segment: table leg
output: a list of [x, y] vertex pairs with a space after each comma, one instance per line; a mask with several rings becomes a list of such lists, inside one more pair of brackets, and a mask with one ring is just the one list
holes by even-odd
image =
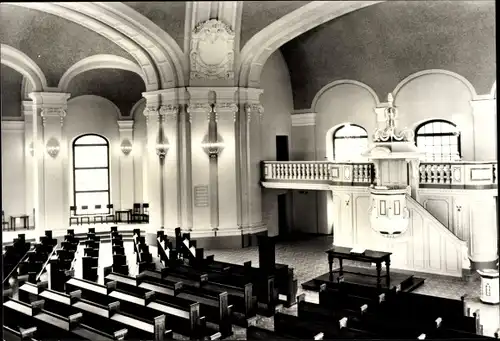
[[329, 272], [330, 281], [331, 280], [333, 280], [333, 262], [334, 258], [333, 254], [330, 254], [329, 252], [328, 256]]
[[381, 262], [377, 262], [376, 265], [377, 279], [376, 277], [377, 281], [377, 288], [380, 288], [381, 284]]
[[343, 259], [341, 258], [339, 258], [339, 277], [343, 276]]
[[15, 231], [16, 227], [16, 219], [13, 217], [10, 218], [11, 222], [10, 228]]

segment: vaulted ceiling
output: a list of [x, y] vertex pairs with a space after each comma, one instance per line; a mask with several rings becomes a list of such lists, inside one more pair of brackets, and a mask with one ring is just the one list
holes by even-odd
[[[291, 78], [295, 109], [309, 108], [315, 95], [322, 87], [335, 80], [350, 79], [367, 83], [382, 98], [407, 76], [421, 70], [435, 68], [453, 71], [467, 78], [479, 93], [487, 92], [495, 78], [495, 20], [494, 1], [390, 1], [379, 3], [347, 14], [325, 23], [297, 37], [281, 47]], [[99, 54], [115, 55], [137, 63], [136, 58], [108, 38], [63, 17], [2, 2], [0, 6], [0, 43], [9, 45], [21, 51], [34, 61], [46, 76], [49, 87], [56, 87], [62, 76], [71, 66], [87, 57]], [[73, 97], [88, 94], [103, 96], [114, 102], [125, 116], [129, 115], [131, 107], [142, 97], [145, 85], [141, 77], [133, 72], [117, 69], [100, 69], [82, 72], [69, 83], [69, 90]], [[160, 2], [124, 2], [131, 8], [169, 34], [184, 53], [187, 2], [164, 1]], [[240, 48], [253, 36], [273, 22], [311, 2], [309, 1], [244, 1], [242, 6]], [[1, 75], [2, 97], [2, 115], [18, 116], [21, 110], [13, 110], [21, 97], [22, 75], [2, 64]]]
[[488, 94], [496, 77], [495, 21], [495, 1], [387, 1], [352, 12], [322, 25], [301, 35], [284, 45], [281, 50], [288, 65], [291, 77], [295, 109], [309, 109], [314, 97], [321, 88], [334, 81], [347, 79], [363, 82], [372, 88], [382, 100], [406, 77], [416, 72], [431, 69], [443, 69], [457, 73], [470, 81], [479, 94]]

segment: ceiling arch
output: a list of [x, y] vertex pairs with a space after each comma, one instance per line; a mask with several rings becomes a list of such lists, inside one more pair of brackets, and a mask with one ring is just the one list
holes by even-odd
[[240, 55], [239, 82], [240, 86], [249, 87], [260, 87], [260, 75], [263, 67], [270, 55], [287, 42], [304, 33], [326, 22], [350, 12], [378, 3], [383, 1], [340, 1], [336, 2], [326, 1], [313, 1], [288, 14], [271, 24], [259, 32], [248, 41], [243, 48]]
[[450, 76], [458, 80], [464, 84], [468, 89], [471, 94], [473, 100], [478, 98], [477, 93], [473, 85], [464, 77], [454, 72], [446, 70], [438, 69], [428, 69], [430, 70], [425, 70], [414, 73], [410, 75], [401, 81], [395, 88], [392, 92], [395, 99], [399, 91], [406, 85], [410, 82], [415, 79], [426, 75], [437, 74], [442, 74]]
[[95, 69], [118, 69], [130, 71], [136, 73], [143, 79], [146, 85], [147, 80], [140, 67], [133, 62], [125, 58], [113, 55], [100, 54], [88, 57], [81, 60], [70, 67], [62, 76], [58, 85], [59, 92], [67, 92], [70, 83], [72, 79], [83, 72]]
[[1, 63], [6, 65], [17, 71], [27, 78], [30, 82], [32, 86], [33, 91], [43, 91], [47, 89], [47, 81], [45, 75], [36, 63], [24, 53], [10, 46], [5, 44], [0, 44]]
[[115, 30], [113, 24], [106, 24], [72, 9], [51, 3], [31, 2], [8, 3], [8, 4], [37, 10], [55, 15], [74, 22], [88, 28], [97, 33], [107, 38], [121, 47], [136, 59], [147, 79], [146, 87], [147, 91], [158, 90], [161, 85], [158, 73], [155, 65], [150, 56], [141, 46], [124, 34]]
[[318, 101], [325, 92], [334, 87], [343, 84], [351, 84], [359, 87], [364, 89], [369, 92], [375, 102], [376, 106], [380, 105], [380, 101], [378, 96], [374, 90], [370, 87], [364, 83], [354, 80], [344, 79], [346, 80], [340, 80], [334, 81], [328, 84], [318, 91], [313, 100], [311, 106], [311, 111], [316, 113], [316, 105]]

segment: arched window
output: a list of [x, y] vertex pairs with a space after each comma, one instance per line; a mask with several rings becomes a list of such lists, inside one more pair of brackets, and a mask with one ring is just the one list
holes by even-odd
[[452, 161], [459, 160], [461, 156], [460, 143], [460, 133], [457, 129], [455, 124], [445, 120], [432, 120], [421, 123], [416, 129], [416, 144], [420, 152], [423, 153], [423, 159], [427, 161]]
[[[74, 204], [76, 207], [76, 214], [105, 213], [109, 212], [106, 206], [110, 203], [109, 161], [109, 143], [104, 137], [94, 134], [86, 134], [75, 139], [73, 143], [73, 178]], [[88, 206], [88, 210], [82, 211], [82, 206]], [[101, 209], [95, 209], [95, 205], [101, 205]]]
[[347, 161], [359, 159], [361, 155], [368, 147], [368, 136], [366, 130], [358, 125], [347, 124], [338, 128], [333, 135], [333, 144], [334, 160], [339, 161]]

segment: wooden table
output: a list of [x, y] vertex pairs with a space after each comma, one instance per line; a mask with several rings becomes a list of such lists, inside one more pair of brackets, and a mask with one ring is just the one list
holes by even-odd
[[[339, 278], [341, 278], [344, 272], [343, 267], [343, 259], [371, 263], [376, 263], [376, 269], [377, 287], [381, 287], [381, 270], [382, 262], [385, 262], [386, 268], [386, 276], [387, 286], [390, 286], [390, 255], [393, 253], [379, 251], [367, 250], [360, 254], [356, 253], [351, 253], [352, 248], [336, 246], [324, 252], [328, 254], [329, 271], [330, 279], [333, 280], [333, 261], [335, 258], [339, 259]], [[364, 274], [364, 276], [371, 276], [373, 275]]]
[[24, 228], [27, 229], [29, 228], [29, 216], [27, 215], [18, 215], [14, 216], [11, 216], [10, 219], [10, 229], [16, 230], [16, 219], [20, 219], [22, 223]]

